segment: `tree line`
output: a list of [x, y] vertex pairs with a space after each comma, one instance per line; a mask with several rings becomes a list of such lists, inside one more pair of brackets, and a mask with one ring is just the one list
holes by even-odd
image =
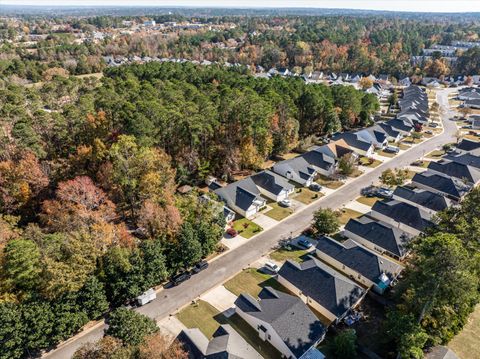
[[53, 76], [52, 80], [39, 87], [26, 87], [4, 83], [0, 89], [0, 340], [0, 358], [20, 358], [38, 354], [73, 335], [88, 322], [130, 301], [148, 288], [161, 284], [172, 275], [188, 268], [221, 248], [220, 242], [225, 224], [222, 205], [215, 201], [203, 200], [197, 190], [181, 195], [175, 191], [179, 184], [196, 183], [210, 174], [227, 177], [238, 168], [254, 170], [268, 157], [287, 152], [307, 137], [361, 125], [378, 106], [375, 98], [349, 87], [306, 86], [300, 79], [255, 79], [242, 70], [227, 70], [221, 67], [153, 63], [146, 65], [134, 65], [106, 71], [103, 79]]

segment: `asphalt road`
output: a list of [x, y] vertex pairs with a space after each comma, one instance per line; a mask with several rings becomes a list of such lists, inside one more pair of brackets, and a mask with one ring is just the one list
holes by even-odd
[[[269, 252], [277, 245], [280, 240], [287, 237], [291, 234], [296, 235], [303, 231], [311, 222], [315, 211], [320, 208], [327, 208], [338, 209], [360, 195], [360, 190], [365, 187], [378, 182], [378, 178], [384, 170], [403, 167], [420, 158], [442, 145], [456, 140], [454, 136], [457, 130], [455, 123], [447, 119], [453, 115], [448, 104], [448, 93], [453, 89], [448, 89], [437, 92], [437, 98], [443, 113], [442, 119], [445, 132], [422, 143], [376, 168], [367, 175], [361, 176], [349, 183], [341, 187], [333, 193], [316, 201], [311, 205], [292, 215], [272, 228], [264, 231], [245, 244], [225, 254], [212, 262], [207, 269], [194, 276], [189, 280], [176, 287], [163, 290], [158, 294], [157, 299], [136, 310], [141, 313], [158, 320], [166, 317], [205, 292], [219, 285]], [[101, 338], [106, 327], [102, 322], [93, 329], [83, 334], [79, 335], [64, 343], [56, 349], [44, 355], [50, 359], [63, 359], [70, 358], [78, 347], [85, 343], [95, 341]]]

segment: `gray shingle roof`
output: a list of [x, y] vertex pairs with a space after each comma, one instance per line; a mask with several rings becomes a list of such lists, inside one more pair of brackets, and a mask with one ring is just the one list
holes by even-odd
[[214, 191], [218, 196], [228, 203], [233, 203], [241, 209], [246, 210], [252, 205], [255, 200], [263, 200], [260, 196], [260, 192], [253, 182], [249, 179], [235, 182], [224, 187], [218, 189]]
[[448, 176], [454, 177], [461, 180], [466, 180], [471, 183], [475, 184], [480, 181], [480, 170], [477, 168], [457, 162], [452, 161], [448, 160], [442, 160], [438, 162], [431, 161], [428, 166], [428, 169], [435, 171], [440, 172]]
[[403, 186], [398, 186], [395, 190], [393, 195], [407, 200], [418, 204], [423, 207], [427, 208], [434, 211], [441, 211], [449, 207], [450, 203], [450, 200], [443, 196], [437, 193], [432, 192], [427, 190], [416, 188], [411, 188]]
[[244, 312], [261, 320], [270, 324], [294, 355], [298, 358], [324, 336], [326, 329], [310, 309], [297, 297], [266, 287], [260, 292], [259, 297], [258, 306], [252, 304], [252, 301], [257, 301], [248, 294], [241, 294], [234, 303], [239, 308]]
[[454, 147], [458, 148], [457, 149], [465, 151], [471, 151], [480, 148], [480, 142], [470, 140], [466, 139], [464, 139]]
[[443, 156], [443, 158], [446, 159], [456, 162], [460, 163], [477, 168], [480, 168], [480, 156], [473, 155], [469, 153], [463, 153], [465, 154], [449, 155], [451, 154]]
[[331, 169], [335, 164], [335, 158], [328, 156], [325, 154], [321, 152], [314, 150], [304, 153], [302, 156], [309, 164], [313, 166], [327, 171]]
[[251, 176], [250, 179], [254, 182], [256, 186], [260, 187], [272, 193], [277, 195], [281, 193], [281, 191], [285, 190], [289, 191], [294, 189], [294, 186], [288, 182], [285, 178], [271, 171], [265, 170]]
[[399, 273], [403, 267], [396, 263], [369, 250], [350, 239], [340, 243], [329, 237], [323, 236], [317, 242], [316, 250], [329, 256], [348, 267], [375, 283], [378, 283], [380, 277], [383, 273], [388, 276], [390, 280], [394, 279]]
[[349, 279], [325, 264], [313, 258], [302, 263], [297, 263], [290, 260], [286, 261], [279, 271], [279, 275], [301, 291], [305, 295], [311, 298], [337, 317], [341, 318], [348, 310], [352, 308], [365, 293], [364, 289], [359, 286]]
[[371, 143], [361, 140], [358, 137], [355, 133], [347, 132], [343, 133], [339, 133], [333, 136], [332, 138], [334, 141], [342, 139], [351, 147], [365, 151], [367, 151], [372, 147]]
[[261, 355], [256, 352], [254, 348], [247, 343], [230, 325], [225, 324], [218, 327], [211, 340], [208, 340], [202, 332], [196, 328], [183, 330], [180, 336], [180, 340], [187, 343], [187, 347], [192, 345], [196, 348], [191, 348], [192, 353], [196, 358], [200, 357], [204, 359], [258, 359], [262, 358]]
[[443, 174], [435, 173], [431, 171], [426, 171], [421, 173], [416, 173], [412, 179], [412, 182], [417, 184], [424, 185], [441, 192], [446, 194], [456, 199], [458, 199], [462, 197], [469, 191], [470, 187], [464, 184], [460, 181], [456, 179]]
[[420, 231], [424, 231], [428, 226], [433, 226], [433, 222], [429, 220], [430, 217], [427, 212], [417, 207], [407, 203], [395, 200], [388, 201], [377, 201], [372, 207], [372, 211], [374, 211], [384, 215], [398, 222]]
[[410, 236], [404, 232], [385, 223], [366, 216], [359, 217], [361, 218], [350, 219], [345, 226], [345, 230], [357, 235], [362, 238], [391, 253], [399, 257], [403, 257], [406, 253], [406, 246], [410, 240]]

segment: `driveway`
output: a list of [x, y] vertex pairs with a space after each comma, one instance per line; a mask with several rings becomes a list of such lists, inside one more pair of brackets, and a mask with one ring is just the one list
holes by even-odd
[[[437, 92], [437, 101], [440, 105], [442, 112], [442, 119], [444, 126], [444, 132], [398, 155], [390, 161], [380, 165], [368, 174], [349, 181], [337, 190], [315, 201], [312, 205], [299, 210], [275, 226], [258, 234], [254, 239], [221, 256], [210, 264], [208, 268], [182, 284], [162, 291], [160, 297], [146, 305], [135, 310], [157, 320], [166, 317], [212, 288], [220, 285], [226, 280], [252, 263], [265, 254], [271, 251], [280, 240], [291, 233], [298, 236], [311, 222], [315, 211], [320, 208], [328, 208], [337, 209], [343, 206], [360, 195], [360, 190], [374, 183], [379, 183], [378, 178], [384, 170], [408, 166], [415, 159], [421, 158], [422, 154], [430, 152], [446, 143], [455, 142], [456, 124], [448, 119], [455, 113], [448, 108], [448, 94], [453, 89], [447, 89]], [[77, 336], [66, 342], [56, 350], [46, 354], [47, 358], [60, 359], [70, 358], [78, 347], [87, 342], [101, 339], [105, 325], [99, 325], [92, 330]]]

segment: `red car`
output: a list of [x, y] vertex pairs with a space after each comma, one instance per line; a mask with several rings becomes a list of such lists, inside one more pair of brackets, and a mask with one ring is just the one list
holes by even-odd
[[232, 237], [236, 237], [238, 234], [238, 233], [234, 228], [231, 228], [227, 229], [226, 233]]

